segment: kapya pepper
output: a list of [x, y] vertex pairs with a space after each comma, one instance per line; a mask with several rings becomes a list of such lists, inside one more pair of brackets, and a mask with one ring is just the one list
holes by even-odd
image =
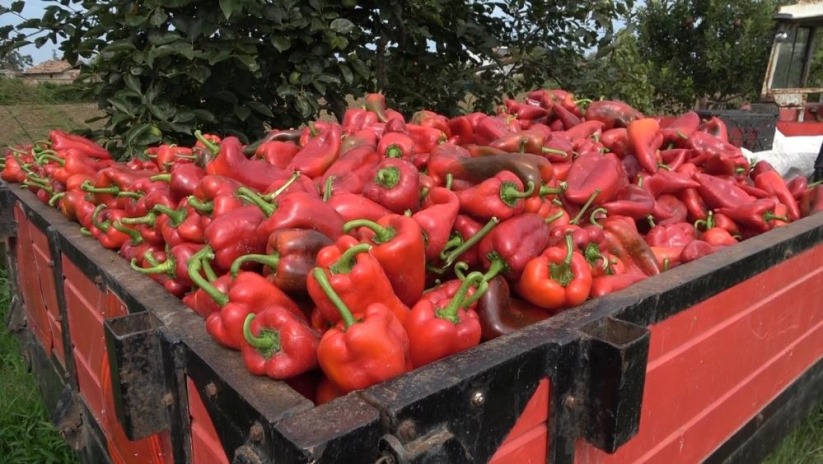
[[788, 212], [787, 217], [793, 221], [798, 220], [801, 216], [800, 209], [796, 200], [789, 189], [785, 180], [778, 172], [771, 170], [759, 174], [754, 177], [755, 186], [763, 190], [786, 206]]
[[278, 168], [258, 159], [249, 159], [244, 155], [242, 143], [235, 137], [227, 137], [219, 144], [219, 150], [216, 157], [206, 164], [206, 172], [211, 175], [219, 175], [231, 178], [255, 190], [262, 191], [276, 180], [288, 178], [292, 172]]
[[475, 272], [467, 275], [457, 290], [450, 294], [443, 295], [431, 300], [426, 294], [414, 305], [404, 325], [409, 338], [411, 364], [416, 368], [457, 353], [461, 352], [478, 345], [481, 340], [481, 327], [478, 316], [474, 309], [477, 299], [487, 286], [481, 273]]
[[91, 157], [101, 159], [111, 159], [111, 155], [107, 150], [96, 143], [84, 137], [77, 135], [67, 133], [57, 129], [49, 131], [49, 138], [53, 150], [57, 151], [61, 151], [69, 149], [75, 149]]
[[504, 170], [474, 186], [457, 193], [461, 211], [477, 218], [486, 220], [496, 217], [503, 220], [523, 212], [525, 206], [524, 199], [533, 195], [535, 188], [535, 184], [530, 184], [524, 189], [523, 183], [514, 173]]
[[585, 116], [585, 120], [596, 120], [604, 123], [604, 130], [616, 128], [625, 128], [633, 121], [642, 118], [642, 114], [624, 102], [616, 100], [604, 100], [600, 101], [594, 101], [590, 103], [586, 109]]
[[659, 131], [659, 125], [658, 121], [652, 118], [644, 118], [632, 121], [627, 127], [627, 133], [630, 146], [641, 167], [646, 171], [650, 173], [654, 173], [658, 170], [659, 156], [657, 138]]
[[420, 228], [414, 219], [401, 215], [387, 215], [375, 222], [362, 219], [347, 222], [344, 226], [344, 231], [348, 232], [358, 229], [357, 235], [361, 242], [372, 245], [370, 252], [377, 260], [383, 269], [391, 284], [395, 294], [407, 306], [414, 305], [419, 299], [425, 287], [426, 277], [426, 260], [424, 239]]
[[433, 187], [426, 194], [423, 200], [421, 209], [411, 216], [423, 232], [426, 246], [425, 251], [426, 259], [430, 261], [436, 260], [444, 249], [448, 241], [459, 211], [460, 205], [457, 195], [450, 190], [442, 187]]
[[345, 222], [357, 219], [362, 219], [377, 220], [382, 217], [393, 213], [385, 207], [359, 194], [342, 191], [329, 193], [327, 204], [342, 217]]
[[494, 176], [501, 171], [509, 171], [515, 174], [525, 186], [531, 183], [536, 188], [546, 183], [551, 183], [555, 178], [554, 169], [551, 163], [544, 157], [525, 153], [521, 154], [506, 153], [505, 154], [468, 158], [453, 159], [451, 163], [445, 165], [445, 172], [453, 175], [455, 180], [465, 180], [474, 183], [481, 182]]
[[308, 229], [290, 228], [275, 230], [268, 238], [266, 249], [266, 254], [250, 254], [239, 257], [232, 264], [230, 271], [231, 275], [237, 275], [245, 264], [251, 262], [265, 265], [263, 275], [283, 291], [290, 294], [307, 294], [306, 280], [309, 273], [316, 265], [316, 256], [320, 249], [332, 244], [332, 240], [320, 232]]
[[506, 220], [502, 222], [484, 237], [478, 244], [478, 252], [481, 262], [486, 270], [488, 279], [500, 272], [513, 282], [517, 281], [531, 258], [543, 252], [549, 241], [549, 225], [546, 219], [536, 214], [525, 213]]
[[583, 205], [594, 196], [593, 204], [600, 205], [610, 201], [624, 185], [628, 183], [620, 160], [612, 152], [603, 155], [593, 154], [581, 155], [573, 162], [565, 180], [568, 186], [563, 195], [566, 200], [577, 205]]
[[363, 195], [397, 214], [403, 214], [406, 210], [417, 211], [419, 198], [419, 173], [417, 169], [411, 162], [402, 159], [386, 158], [377, 165], [371, 178], [366, 181], [362, 191]]
[[370, 147], [365, 146], [356, 148], [347, 152], [339, 157], [322, 176], [317, 179], [317, 185], [325, 185], [331, 179], [333, 179], [333, 189], [337, 191], [344, 191], [352, 193], [361, 193], [368, 179], [374, 175], [374, 171], [381, 159], [379, 153]]
[[283, 380], [295, 377], [317, 367], [317, 348], [319, 344], [319, 334], [307, 324], [305, 320], [298, 318], [290, 311], [278, 306], [269, 306], [256, 314], [252, 313], [247, 315], [243, 325], [243, 334], [244, 338], [241, 348], [242, 357], [247, 370], [254, 375], [265, 375], [273, 379]]
[[576, 251], [570, 233], [565, 237], [565, 247], [548, 247], [540, 256], [530, 259], [526, 265], [516, 286], [519, 295], [528, 301], [540, 307], [552, 310], [567, 308], [581, 304], [588, 298], [591, 288], [592, 280], [591, 271], [587, 262], [583, 255]]
[[[360, 242], [352, 236], [344, 235], [339, 237], [335, 243], [320, 250], [316, 258], [317, 266], [327, 273], [330, 284], [348, 307], [366, 308], [373, 303], [379, 303], [388, 306], [400, 322], [405, 321], [409, 310], [395, 294], [391, 282], [377, 259], [369, 253], [371, 245]], [[310, 274], [307, 279], [307, 291], [327, 322], [334, 324], [340, 320], [340, 315], [335, 304], [329, 298], [314, 276]]]
[[300, 228], [317, 230], [332, 239], [339, 237], [343, 232], [343, 218], [329, 204], [310, 194], [303, 192], [297, 192], [276, 197], [273, 203], [268, 202], [254, 192], [242, 186], [237, 191], [242, 197], [249, 200], [265, 214], [265, 219], [259, 223], [256, 233], [263, 242], [276, 230], [286, 228]]
[[603, 226], [606, 237], [607, 250], [628, 264], [632, 264], [647, 276], [652, 276], [661, 273], [655, 257], [649, 246], [639, 233], [634, 220], [621, 216], [610, 216], [604, 221]]
[[335, 124], [329, 124], [325, 130], [322, 130], [306, 144], [299, 151], [287, 166], [288, 171], [297, 171], [313, 179], [320, 176], [332, 165], [339, 155], [341, 140], [341, 129], [339, 125]]
[[189, 260], [198, 252], [203, 248], [203, 244], [184, 243], [169, 247], [165, 260], [160, 262], [156, 265], [148, 267], [141, 267], [136, 258], [130, 260], [130, 264], [133, 269], [144, 274], [164, 274], [172, 279], [176, 279], [179, 284], [185, 287], [191, 288], [194, 284], [189, 276], [188, 268]]
[[717, 208], [717, 214], [722, 214], [727, 216], [742, 226], [752, 229], [756, 232], [761, 233], [771, 230], [774, 226], [769, 221], [778, 220], [785, 222], [790, 221], [787, 217], [777, 214], [776, 211], [778, 204], [774, 199], [768, 198], [764, 198], [734, 207]]
[[325, 332], [320, 340], [317, 350], [318, 362], [323, 372], [342, 394], [364, 388], [391, 379], [411, 370], [412, 366], [409, 351], [409, 339], [403, 326], [391, 309], [378, 301], [362, 306], [347, 305], [336, 292], [323, 269], [316, 268], [312, 274], [314, 280], [338, 313], [339, 323]]
[[259, 226], [266, 217], [257, 206], [250, 205], [233, 210], [214, 218], [203, 231], [206, 244], [210, 246], [214, 254], [217, 267], [225, 271], [229, 270], [233, 262], [242, 255], [262, 253], [265, 249], [266, 237], [261, 238], [257, 231]]

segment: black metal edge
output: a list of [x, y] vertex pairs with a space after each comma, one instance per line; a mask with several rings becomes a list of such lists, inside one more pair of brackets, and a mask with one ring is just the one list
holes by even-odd
[[103, 431], [92, 414], [84, 399], [78, 395], [78, 401], [80, 402], [83, 426], [83, 430], [85, 434], [85, 447], [79, 454], [81, 462], [92, 464], [96, 464], [113, 463], [108, 450], [108, 441]]
[[184, 344], [177, 338], [161, 328], [160, 332], [163, 357], [163, 364], [166, 368], [165, 376], [168, 380], [170, 389], [169, 391], [171, 403], [170, 407], [170, 436], [173, 446], [174, 463], [192, 463], [191, 423], [189, 413], [187, 388], [185, 371], [186, 361], [186, 353]]
[[16, 231], [16, 227], [12, 212], [13, 196], [9, 189], [8, 184], [0, 180], [0, 212], [3, 212], [0, 215], [0, 238], [15, 236]]
[[56, 299], [58, 303], [58, 308], [61, 320], [60, 321], [65, 358], [66, 376], [66, 381], [70, 384], [73, 389], [78, 390], [75, 361], [73, 354], [73, 345], [70, 328], [64, 285], [64, 281], [62, 253], [57, 232], [53, 227], [49, 227], [47, 235], [50, 251], [53, 263], [52, 271], [55, 282]]
[[703, 462], [707, 464], [724, 463], [747, 463], [760, 462], [823, 401], [823, 359], [820, 359], [800, 376], [757, 414], [728, 439]]
[[559, 346], [554, 360], [554, 374], [551, 378], [551, 384], [548, 429], [548, 451], [547, 462], [554, 464], [571, 464], [574, 460], [575, 443], [578, 436], [582, 435], [580, 418], [584, 413], [579, 396], [579, 380], [580, 376], [579, 359], [581, 355], [581, 341]]

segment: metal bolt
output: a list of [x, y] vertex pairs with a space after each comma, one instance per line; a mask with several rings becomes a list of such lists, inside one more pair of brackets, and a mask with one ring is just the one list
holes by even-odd
[[52, 260], [49, 260], [47, 264], [48, 267], [50, 268], [54, 268], [55, 264], [56, 263]]
[[94, 283], [99, 287], [101, 287], [103, 283], [102, 278], [100, 275], [98, 275], [94, 277]]
[[482, 406], [485, 402], [485, 397], [483, 393], [484, 392], [478, 391], [472, 395], [471, 401], [472, 405], [478, 407]]
[[264, 432], [263, 428], [260, 423], [255, 422], [252, 426], [250, 430], [250, 437], [251, 441], [256, 442], [261, 442], [264, 437]]
[[205, 390], [206, 395], [210, 398], [215, 396], [217, 393], [217, 389], [216, 385], [212, 382], [211, 382], [206, 385]]
[[397, 432], [399, 438], [404, 441], [409, 441], [414, 439], [417, 435], [415, 423], [411, 420], [408, 419], [401, 422], [398, 427]]
[[161, 398], [161, 403], [164, 407], [168, 407], [172, 406], [174, 399], [173, 395], [171, 393], [167, 393]]
[[578, 406], [579, 402], [577, 398], [571, 395], [565, 397], [564, 401], [564, 405], [569, 409], [574, 409]]

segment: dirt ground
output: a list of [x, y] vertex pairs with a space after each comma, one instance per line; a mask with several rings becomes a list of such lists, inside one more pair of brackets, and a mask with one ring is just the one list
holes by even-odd
[[50, 130], [56, 128], [70, 130], [91, 127], [102, 127], [101, 121], [86, 125], [85, 121], [102, 114], [97, 108], [96, 104], [83, 103], [82, 104], [46, 105], [22, 105], [0, 106], [0, 146], [31, 142], [35, 140], [45, 138]]

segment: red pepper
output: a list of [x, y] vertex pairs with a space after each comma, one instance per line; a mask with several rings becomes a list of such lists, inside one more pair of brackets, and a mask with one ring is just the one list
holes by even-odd
[[564, 131], [565, 135], [572, 141], [587, 140], [593, 139], [596, 140], [600, 138], [604, 125], [601, 121], [593, 120], [582, 122]]
[[712, 116], [709, 120], [705, 122], [701, 130], [715, 137], [724, 142], [729, 142], [728, 131], [726, 126], [724, 122], [720, 119], [714, 116]]
[[577, 205], [582, 205], [594, 197], [593, 204], [600, 205], [607, 202], [614, 198], [617, 193], [627, 182], [620, 160], [612, 152], [604, 155], [590, 154], [580, 156], [573, 162], [565, 180], [568, 186], [563, 195], [566, 200]]
[[603, 225], [609, 252], [628, 263], [631, 263], [648, 276], [656, 275], [660, 273], [655, 257], [649, 246], [637, 230], [635, 222], [629, 218], [618, 216], [610, 216], [604, 221]]
[[638, 270], [631, 270], [621, 274], [609, 275], [604, 275], [599, 277], [593, 278], [591, 292], [591, 297], [595, 298], [619, 291], [629, 286], [646, 278], [647, 276]]
[[567, 234], [565, 240], [565, 247], [549, 247], [540, 255], [529, 260], [516, 287], [520, 295], [528, 301], [540, 307], [552, 310], [567, 308], [582, 304], [588, 297], [591, 289], [592, 279], [591, 271], [584, 256], [575, 250], [571, 235]]
[[700, 127], [700, 117], [695, 111], [689, 111], [661, 125], [661, 132], [664, 138], [664, 144], [673, 143], [686, 139]]
[[453, 192], [443, 187], [434, 187], [425, 194], [421, 210], [413, 214], [412, 218], [418, 225], [423, 232], [426, 246], [425, 251], [426, 259], [430, 261], [436, 260], [447, 244], [453, 226], [459, 211], [460, 205], [457, 195]]
[[642, 182], [642, 187], [650, 193], [655, 199], [663, 194], [676, 194], [686, 189], [693, 189], [699, 187], [699, 183], [686, 174], [668, 170], [662, 169], [651, 175], [644, 176]]
[[[409, 338], [412, 365], [416, 368], [476, 346], [480, 343], [482, 332], [478, 316], [474, 309], [477, 299], [481, 295], [486, 284], [481, 273], [475, 272], [468, 275], [456, 291], [431, 299], [427, 293], [413, 307], [404, 325]], [[473, 292], [474, 287], [479, 287]]]
[[660, 129], [658, 121], [652, 118], [645, 118], [632, 121], [627, 127], [627, 133], [630, 146], [641, 167], [649, 173], [653, 173], [657, 172], [659, 160], [658, 150], [659, 146], [656, 142], [657, 137]]
[[753, 202], [754, 198], [740, 188], [734, 180], [722, 178], [705, 174], [697, 173], [693, 176], [699, 185], [697, 190], [709, 208], [738, 208]]
[[772, 229], [773, 225], [768, 222], [777, 219], [788, 223], [788, 218], [779, 215], [775, 213], [777, 203], [774, 199], [764, 198], [734, 207], [717, 208], [717, 213], [726, 215], [734, 221], [758, 232], [765, 232]]
[[198, 184], [206, 175], [205, 170], [194, 164], [175, 164], [171, 169], [170, 173], [160, 174], [150, 177], [150, 181], [167, 181], [169, 184], [169, 189], [174, 199], [179, 201], [188, 196], [193, 194]]
[[267, 216], [257, 227], [257, 234], [264, 242], [271, 233], [278, 229], [289, 228], [297, 228], [317, 230], [332, 239], [339, 237], [343, 232], [344, 219], [331, 206], [320, 199], [304, 192], [297, 192], [283, 196], [275, 197], [273, 204], [266, 201], [261, 197], [248, 189], [242, 187], [237, 190], [240, 195], [253, 203]]
[[552, 315], [552, 313], [522, 300], [512, 297], [508, 282], [500, 275], [488, 281], [488, 287], [478, 301], [476, 311], [481, 322], [482, 340], [487, 341], [516, 331], [527, 326], [544, 320]]
[[656, 199], [654, 209], [652, 213], [653, 220], [659, 225], [665, 225], [680, 222], [684, 222], [688, 220], [688, 210], [684, 202], [674, 195], [668, 194], [663, 194]]
[[400, 158], [410, 160], [416, 151], [414, 141], [407, 133], [396, 132], [386, 134], [381, 138], [377, 148], [377, 152], [380, 156], [392, 158]]
[[332, 240], [323, 234], [313, 230], [291, 228], [278, 230], [269, 235], [265, 255], [259, 254], [252, 254], [241, 256], [234, 261], [230, 269], [231, 275], [237, 275], [245, 264], [251, 262], [263, 264], [265, 268], [263, 274], [271, 282], [286, 293], [307, 294], [306, 280], [309, 273], [316, 265], [316, 254], [323, 248], [332, 244]]
[[220, 143], [218, 155], [206, 165], [206, 172], [211, 175], [219, 175], [231, 178], [255, 190], [262, 191], [276, 180], [281, 180], [289, 177], [290, 173], [284, 170], [273, 166], [261, 160], [247, 159], [243, 152], [243, 147], [239, 139], [235, 137], [228, 137]]
[[107, 150], [96, 143], [84, 137], [67, 133], [56, 129], [49, 132], [49, 138], [51, 142], [52, 149], [56, 151], [61, 151], [69, 149], [75, 149], [91, 157], [101, 159], [111, 159], [111, 155]]
[[451, 132], [448, 124], [448, 120], [445, 116], [426, 110], [422, 110], [415, 113], [412, 117], [410, 123], [426, 127], [431, 127], [439, 130], [443, 132], [447, 138], [451, 138]]
[[318, 362], [323, 372], [339, 391], [344, 393], [368, 387], [403, 374], [412, 368], [409, 351], [409, 340], [403, 325], [386, 305], [378, 302], [362, 306], [349, 306], [337, 294], [322, 269], [316, 268], [312, 275], [314, 279], [325, 294], [325, 298], [333, 303], [341, 322], [324, 333], [317, 350]]
[[396, 214], [403, 214], [406, 210], [417, 211], [419, 201], [419, 174], [417, 168], [410, 162], [402, 159], [388, 158], [380, 162], [376, 167], [372, 178], [364, 184], [362, 194], [366, 197], [385, 207]]
[[603, 132], [600, 138], [600, 141], [608, 150], [616, 155], [620, 158], [622, 158], [631, 151], [628, 139], [628, 134], [626, 128], [614, 128]]
[[[324, 274], [329, 273], [329, 279], [332, 286], [346, 305], [357, 308], [369, 306], [374, 303], [380, 303], [388, 306], [400, 321], [405, 321], [409, 311], [393, 291], [391, 282], [377, 259], [369, 253], [370, 245], [359, 242], [356, 238], [343, 235], [334, 244], [319, 250], [317, 257], [317, 265]], [[340, 320], [340, 315], [333, 301], [330, 300], [314, 275], [310, 274], [307, 280], [307, 288], [310, 296], [326, 320], [333, 324]]]
[[334, 162], [337, 158], [340, 150], [341, 138], [341, 128], [338, 124], [333, 124], [310, 140], [307, 144], [303, 145], [301, 149], [294, 157], [288, 166], [288, 170], [300, 172], [313, 179], [322, 175]]
[[378, 121], [378, 117], [376, 113], [362, 108], [348, 108], [344, 114], [342, 125], [342, 130], [344, 134], [353, 134], [360, 130], [366, 125]]
[[139, 243], [140, 239], [139, 233], [132, 229], [119, 225], [119, 220], [125, 217], [125, 212], [119, 209], [109, 208], [104, 204], [100, 204], [94, 210], [91, 215], [91, 219], [93, 226], [91, 232], [104, 248], [115, 250], [120, 249], [125, 242], [130, 241]]
[[414, 219], [400, 215], [387, 215], [375, 222], [367, 220], [355, 220], [346, 223], [344, 227], [345, 233], [359, 227], [359, 241], [372, 245], [370, 252], [377, 260], [382, 267], [391, 284], [395, 294], [405, 305], [410, 306], [418, 301], [425, 287], [426, 277], [426, 260], [424, 239], [420, 228]]
[[648, 191], [634, 184], [626, 184], [617, 194], [614, 200], [603, 204], [601, 208], [606, 210], [609, 216], [619, 215], [630, 217], [637, 220], [645, 218], [653, 213], [655, 204], [655, 200]]
[[140, 267], [137, 259], [131, 259], [130, 262], [132, 268], [137, 271], [146, 274], [164, 274], [172, 279], [176, 279], [179, 284], [185, 287], [191, 288], [194, 284], [189, 276], [188, 268], [189, 260], [204, 247], [200, 244], [184, 243], [178, 245], [172, 246], [169, 250], [164, 261], [158, 262], [158, 264], [148, 267]]
[[487, 220], [493, 217], [504, 220], [523, 212], [524, 208], [524, 203], [523, 199], [533, 195], [535, 184], [530, 184], [524, 192], [523, 182], [513, 173], [505, 170], [475, 186], [461, 191], [457, 193], [461, 210], [466, 213], [481, 219]]
[[247, 370], [254, 375], [265, 375], [273, 379], [283, 380], [295, 377], [317, 367], [317, 348], [319, 344], [319, 334], [303, 320], [294, 316], [293, 312], [278, 306], [271, 306], [255, 314], [248, 314], [243, 325], [244, 341], [241, 345], [241, 351]]
[[269, 164], [278, 168], [286, 169], [289, 164], [300, 150], [296, 143], [289, 141], [280, 141], [276, 140], [267, 142], [261, 144], [255, 149], [255, 157], [265, 160]]
[[264, 213], [256, 206], [246, 206], [228, 212], [213, 219], [204, 230], [205, 241], [214, 251], [216, 265], [221, 269], [227, 271], [235, 260], [242, 255], [253, 253], [258, 254], [265, 250], [266, 238], [261, 239], [258, 233], [258, 227], [265, 218]]
[[786, 206], [788, 211], [788, 218], [793, 221], [800, 219], [801, 215], [798, 204], [788, 187], [784, 179], [777, 172], [772, 170], [772, 171], [763, 172], [754, 177], [755, 186], [763, 190]]
[[729, 246], [739, 243], [728, 230], [720, 227], [713, 227], [701, 233], [700, 238], [702, 240], [713, 246]]
[[506, 118], [497, 116], [487, 116], [479, 120], [474, 130], [474, 142], [479, 145], [488, 145], [493, 141], [498, 139], [512, 132]]
[[601, 101], [594, 101], [589, 104], [586, 110], [585, 117], [586, 120], [596, 120], [604, 123], [604, 130], [627, 127], [632, 121], [643, 118], [642, 114], [624, 102], [616, 100], [612, 101], [606, 100]]
[[449, 126], [453, 139], [453, 143], [460, 145], [465, 145], [475, 143], [475, 139], [474, 132], [479, 122], [487, 116], [484, 113], [477, 112], [453, 118], [449, 121]]
[[416, 153], [430, 153], [434, 148], [448, 140], [447, 136], [443, 131], [436, 128], [412, 124], [408, 124], [406, 127], [407, 132], [414, 142]]
[[695, 228], [691, 223], [683, 222], [679, 223], [664, 225], [658, 225], [652, 228], [646, 235], [646, 242], [653, 247], [673, 247], [684, 246], [697, 238]]
[[362, 219], [377, 220], [382, 217], [392, 213], [387, 208], [359, 194], [344, 192], [332, 192], [327, 204], [332, 208], [342, 217], [344, 222], [362, 218]]
[[568, 130], [581, 123], [580, 117], [575, 114], [567, 109], [561, 104], [555, 103], [552, 107], [552, 112], [555, 117], [562, 122], [564, 129]]
[[715, 252], [715, 251], [724, 247], [712, 245], [702, 240], [694, 240], [684, 247], [680, 257], [681, 262], [685, 263], [690, 262]]
[[660, 151], [661, 160], [664, 164], [663, 168], [668, 167], [668, 170], [675, 171], [686, 162], [687, 158], [691, 158], [691, 150], [687, 149], [669, 149]]
[[502, 222], [479, 242], [478, 247], [481, 262], [488, 271], [488, 275], [492, 276], [502, 272], [510, 281], [517, 281], [531, 258], [541, 253], [547, 247], [549, 236], [549, 226], [546, 219], [536, 214], [524, 213]]
[[318, 185], [324, 185], [328, 182], [332, 182], [332, 187], [334, 191], [343, 191], [353, 193], [361, 193], [368, 180], [374, 175], [374, 171], [381, 159], [380, 155], [372, 147], [363, 147], [354, 149], [344, 154], [328, 169], [324, 175], [317, 179]]
[[455, 180], [465, 180], [475, 184], [493, 177], [501, 171], [509, 171], [515, 174], [525, 186], [532, 184], [537, 189], [545, 183], [551, 183], [555, 181], [554, 169], [551, 162], [541, 156], [529, 154], [517, 154], [508, 153], [504, 154], [484, 156], [482, 157], [453, 159], [445, 163], [442, 172], [433, 172], [433, 167], [429, 165], [429, 175], [444, 177], [446, 173], [452, 174]]

